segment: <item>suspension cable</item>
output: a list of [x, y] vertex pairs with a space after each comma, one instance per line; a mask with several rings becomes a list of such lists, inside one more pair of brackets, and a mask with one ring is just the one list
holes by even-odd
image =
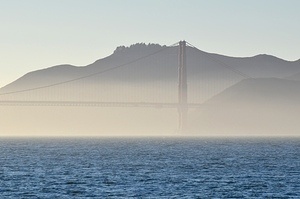
[[219, 60], [214, 58], [210, 55], [206, 53], [202, 53], [204, 52], [202, 51], [193, 45], [188, 42], [185, 42], [188, 44], [192, 47], [199, 51], [200, 52], [205, 56], [211, 60], [220, 64], [220, 66], [222, 66], [241, 76], [245, 78], [254, 78], [242, 72], [237, 69], [236, 69], [229, 65]]

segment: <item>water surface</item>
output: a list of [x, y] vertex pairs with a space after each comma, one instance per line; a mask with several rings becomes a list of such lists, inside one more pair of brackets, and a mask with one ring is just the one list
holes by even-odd
[[0, 138], [0, 198], [98, 198], [102, 197], [115, 198], [129, 197], [137, 198], [252, 198], [262, 197], [267, 198], [295, 198], [300, 197], [300, 138], [255, 139], [241, 138], [216, 139], [202, 138], [70, 138]]

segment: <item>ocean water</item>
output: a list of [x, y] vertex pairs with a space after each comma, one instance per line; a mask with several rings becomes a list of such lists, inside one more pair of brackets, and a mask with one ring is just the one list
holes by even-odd
[[0, 138], [0, 198], [300, 198], [300, 138], [267, 139], [245, 138], [212, 139], [206, 138], [73, 138]]

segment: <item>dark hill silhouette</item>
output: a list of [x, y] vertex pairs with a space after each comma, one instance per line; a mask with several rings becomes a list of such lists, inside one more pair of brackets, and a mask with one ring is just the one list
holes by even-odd
[[227, 89], [206, 102], [201, 110], [191, 113], [191, 119], [193, 120], [191, 123], [192, 128], [209, 132], [228, 132], [238, 135], [278, 135], [284, 133], [286, 135], [300, 135], [300, 124], [298, 120], [300, 116], [300, 108], [299, 104], [300, 98], [300, 82], [298, 81], [274, 78], [260, 78], [258, 79], [246, 79]]
[[245, 105], [254, 104], [258, 104], [265, 103], [269, 105], [273, 103], [277, 105], [280, 103], [291, 103], [291, 105], [300, 101], [300, 82], [296, 81], [276, 78], [259, 78], [257, 79], [246, 79], [227, 89], [206, 102], [207, 104], [230, 105], [234, 106], [237, 104], [247, 104]]

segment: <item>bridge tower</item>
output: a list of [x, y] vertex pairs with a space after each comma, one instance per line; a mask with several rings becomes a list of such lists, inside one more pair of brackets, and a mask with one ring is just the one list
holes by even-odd
[[186, 41], [180, 41], [179, 44], [178, 63], [178, 78], [179, 82], [178, 87], [178, 103], [179, 123], [179, 132], [183, 133], [186, 132], [187, 128], [187, 116], [188, 112], [187, 91], [187, 76], [186, 57]]

